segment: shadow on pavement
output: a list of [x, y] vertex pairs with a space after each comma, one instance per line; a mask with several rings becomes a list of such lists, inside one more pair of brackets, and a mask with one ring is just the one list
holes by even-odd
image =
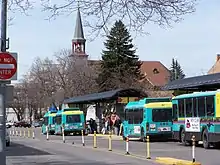
[[[40, 163], [36, 162], [30, 162], [24, 163], [24, 162], [13, 164], [14, 165], [113, 165], [111, 164], [100, 162], [89, 162], [87, 163], [83, 162], [77, 163], [79, 162], [75, 162], [59, 161], [52, 161], [48, 162], [38, 162]], [[118, 164], [116, 163], [115, 165], [125, 165], [125, 163], [118, 163]], [[128, 165], [127, 162], [126, 165]]]
[[15, 143], [10, 143], [12, 144], [8, 147], [6, 147], [6, 156], [22, 156], [37, 155], [51, 155], [50, 153], [43, 151], [33, 148], [23, 145]]

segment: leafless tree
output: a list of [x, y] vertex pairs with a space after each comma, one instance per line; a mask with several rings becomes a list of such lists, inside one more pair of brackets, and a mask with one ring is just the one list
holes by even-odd
[[135, 32], [139, 32], [143, 33], [143, 27], [149, 22], [157, 24], [160, 26], [171, 26], [172, 23], [181, 21], [184, 15], [194, 12], [197, 0], [68, 0], [66, 1], [62, 0], [58, 1], [52, 0], [41, 0], [43, 5], [44, 11], [49, 12], [49, 18], [55, 18], [60, 15], [66, 13], [70, 14], [75, 11], [80, 7], [84, 17], [85, 26], [91, 28], [91, 33], [98, 32], [95, 34], [99, 34], [101, 30], [108, 32], [108, 28], [111, 23], [116, 20], [120, 19], [125, 22], [128, 22], [128, 26], [130, 27], [130, 30], [134, 30]]
[[[56, 75], [55, 70], [56, 66], [53, 61], [48, 58], [42, 59], [38, 57], [39, 58], [36, 58], [31, 67], [30, 73], [29, 76], [29, 80], [32, 81], [32, 82], [38, 90], [37, 92], [40, 98], [39, 99], [44, 101], [47, 105], [44, 106], [49, 106], [47, 103], [52, 101], [53, 95], [57, 90], [56, 81]], [[47, 99], [50, 98], [50, 100]]]
[[23, 84], [17, 84], [16, 86], [15, 84], [14, 91], [14, 98], [13, 102], [9, 104], [9, 108], [12, 108], [14, 111], [16, 115], [18, 121], [20, 121], [24, 119], [25, 115], [26, 104], [25, 99], [26, 98], [24, 90], [23, 91], [24, 87]]
[[58, 89], [62, 90], [64, 98], [70, 97], [87, 94], [96, 91], [97, 88], [95, 80], [96, 73], [95, 72], [90, 66], [85, 63], [81, 65], [78, 65], [73, 56], [69, 56], [71, 55], [71, 51], [66, 49], [63, 49], [62, 51], [56, 52], [54, 56], [57, 58], [57, 63], [56, 68], [57, 66], [56, 72], [57, 77]]

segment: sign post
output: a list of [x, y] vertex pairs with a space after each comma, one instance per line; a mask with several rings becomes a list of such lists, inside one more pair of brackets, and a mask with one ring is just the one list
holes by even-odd
[[8, 0], [2, 0], [1, 7], [1, 43], [0, 62], [0, 159], [1, 165], [6, 165], [6, 156], [5, 152], [6, 142], [5, 140], [6, 128], [5, 124], [6, 120], [6, 90], [7, 84], [10, 84], [12, 79], [15, 80], [17, 79], [12, 76], [16, 75], [17, 69], [17, 59], [13, 57], [13, 55], [7, 52], [8, 47], [7, 46], [7, 4]]
[[[6, 142], [5, 140], [6, 128], [5, 124], [6, 120], [6, 103], [5, 99], [6, 93], [6, 86], [5, 82], [2, 81], [0, 87], [0, 161], [2, 165], [6, 165], [6, 156], [5, 152]], [[2, 0], [1, 17], [1, 52], [6, 52], [7, 46], [6, 47], [7, 39], [7, 0]]]

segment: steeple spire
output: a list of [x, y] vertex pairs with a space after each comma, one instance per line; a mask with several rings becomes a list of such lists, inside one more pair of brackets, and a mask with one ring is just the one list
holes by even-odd
[[74, 39], [84, 39], [84, 34], [83, 29], [81, 16], [80, 11], [79, 5], [78, 3], [78, 8], [77, 12], [76, 23], [75, 28]]
[[86, 38], [85, 40], [84, 35], [82, 21], [80, 12], [79, 1], [78, 2], [78, 8], [77, 12], [75, 28], [74, 37], [72, 40], [72, 55], [74, 56], [81, 61], [87, 60], [88, 56], [85, 52], [85, 46]]

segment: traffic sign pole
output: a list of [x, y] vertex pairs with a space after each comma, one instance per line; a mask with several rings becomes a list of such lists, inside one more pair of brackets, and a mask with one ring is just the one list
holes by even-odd
[[[5, 102], [6, 87], [6, 83], [2, 81], [1, 83], [0, 90], [0, 139], [1, 137], [0, 144], [0, 159], [1, 165], [6, 165], [6, 156], [5, 152], [6, 142], [5, 140], [6, 128], [5, 124], [6, 120], [6, 106]], [[7, 0], [2, 0], [1, 18], [1, 52], [6, 52], [6, 46], [7, 24]]]

